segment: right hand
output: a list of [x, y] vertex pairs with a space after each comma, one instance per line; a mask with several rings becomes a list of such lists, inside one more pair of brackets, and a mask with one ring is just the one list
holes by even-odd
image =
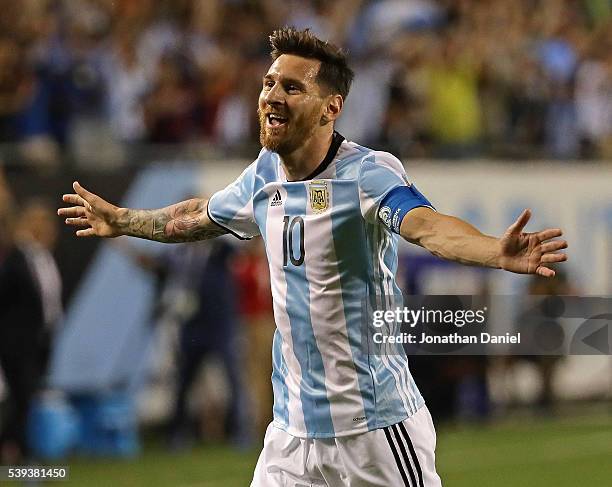
[[76, 194], [64, 194], [62, 200], [66, 203], [72, 204], [76, 206], [57, 209], [58, 216], [66, 217], [65, 222], [68, 225], [80, 227], [88, 227], [76, 231], [77, 237], [88, 237], [92, 236], [105, 237], [116, 237], [123, 234], [119, 221], [121, 209], [113, 205], [82, 187], [76, 180], [73, 184], [73, 188]]

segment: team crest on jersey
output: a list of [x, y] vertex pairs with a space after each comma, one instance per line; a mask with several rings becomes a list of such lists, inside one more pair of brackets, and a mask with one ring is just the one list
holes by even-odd
[[321, 213], [328, 209], [329, 203], [329, 193], [326, 181], [318, 180], [313, 180], [309, 185], [309, 196], [311, 209], [316, 213]]

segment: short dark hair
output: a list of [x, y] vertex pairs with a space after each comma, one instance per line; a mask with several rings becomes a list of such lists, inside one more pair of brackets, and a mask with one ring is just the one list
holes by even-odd
[[271, 56], [274, 61], [283, 54], [289, 54], [311, 59], [315, 59], [321, 62], [320, 68], [316, 79], [319, 84], [325, 84], [332, 92], [339, 93], [345, 100], [348, 95], [354, 76], [353, 72], [348, 65], [345, 51], [335, 45], [317, 38], [309, 29], [297, 30], [292, 27], [284, 27], [273, 32], [270, 36], [270, 42], [272, 49]]

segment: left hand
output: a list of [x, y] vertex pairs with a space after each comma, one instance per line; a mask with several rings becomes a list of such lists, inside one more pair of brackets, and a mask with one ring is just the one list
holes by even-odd
[[528, 274], [537, 274], [544, 277], [551, 277], [555, 276], [555, 271], [547, 266], [548, 264], [562, 262], [567, 260], [567, 255], [557, 251], [567, 248], [568, 244], [565, 240], [549, 240], [562, 235], [561, 229], [546, 229], [538, 232], [526, 233], [522, 231], [531, 216], [531, 211], [527, 208], [506, 231], [499, 241], [500, 245], [500, 265], [502, 269], [517, 273]]

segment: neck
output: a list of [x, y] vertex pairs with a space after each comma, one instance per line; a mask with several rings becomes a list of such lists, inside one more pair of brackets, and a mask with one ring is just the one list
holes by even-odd
[[305, 178], [313, 172], [324, 159], [332, 143], [333, 127], [317, 133], [316, 132], [299, 147], [290, 153], [284, 154], [280, 154], [284, 170], [289, 181], [297, 181]]

